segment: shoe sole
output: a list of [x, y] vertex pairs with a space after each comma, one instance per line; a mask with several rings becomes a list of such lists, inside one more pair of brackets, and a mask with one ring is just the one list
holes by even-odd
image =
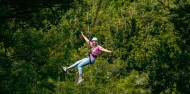
[[63, 66], [61, 66], [61, 69], [65, 72], [67, 71], [65, 71]]
[[83, 78], [82, 81], [81, 81], [76, 84], [79, 84], [85, 80]]

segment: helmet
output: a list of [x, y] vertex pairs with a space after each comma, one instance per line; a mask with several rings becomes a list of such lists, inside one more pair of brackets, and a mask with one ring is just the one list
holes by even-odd
[[94, 38], [93, 36], [92, 41], [98, 41], [98, 40], [95, 36]]

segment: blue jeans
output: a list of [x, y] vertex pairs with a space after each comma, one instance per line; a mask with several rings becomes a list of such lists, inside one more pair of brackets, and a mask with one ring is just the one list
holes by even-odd
[[[88, 57], [89, 58], [84, 58], [76, 62], [68, 68], [70, 68], [70, 69], [75, 67], [78, 66], [78, 70], [79, 74], [82, 74], [82, 67], [87, 65], [90, 64], [90, 58]], [[95, 61], [92, 57], [91, 60], [92, 65]]]

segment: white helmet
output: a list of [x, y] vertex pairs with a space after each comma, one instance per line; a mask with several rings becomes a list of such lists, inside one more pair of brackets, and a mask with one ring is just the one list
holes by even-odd
[[93, 36], [92, 41], [98, 41], [98, 40], [95, 36], [94, 38]]

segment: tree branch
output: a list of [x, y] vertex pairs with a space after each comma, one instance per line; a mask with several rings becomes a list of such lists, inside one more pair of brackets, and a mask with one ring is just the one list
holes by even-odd
[[161, 4], [165, 7], [165, 8], [170, 9], [170, 7], [165, 5], [161, 0], [156, 0]]

